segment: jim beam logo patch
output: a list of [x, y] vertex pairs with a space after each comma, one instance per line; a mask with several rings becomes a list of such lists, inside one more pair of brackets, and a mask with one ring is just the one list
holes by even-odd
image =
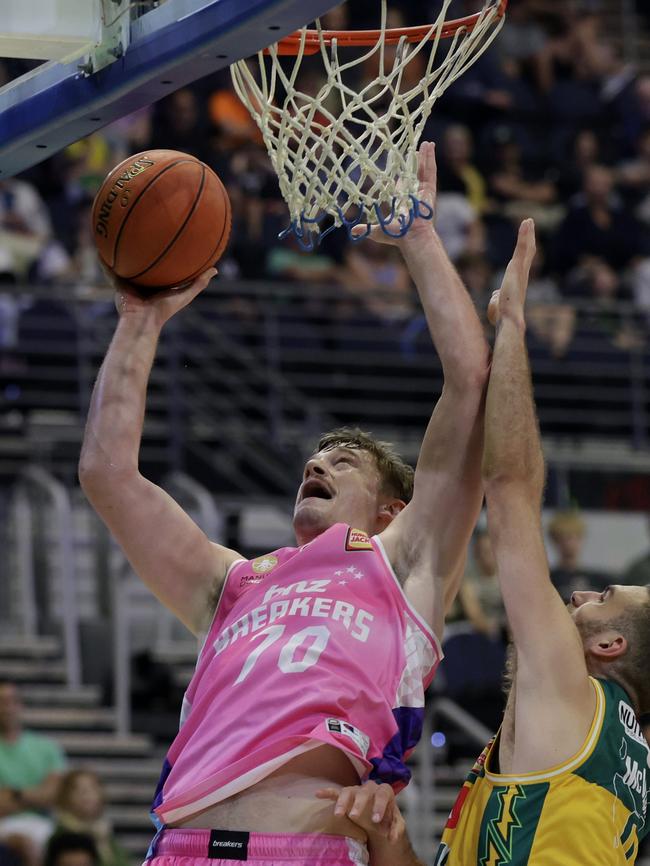
[[352, 528], [349, 528], [345, 546], [346, 551], [358, 551], [367, 550], [372, 551], [373, 549], [371, 541], [368, 535], [364, 531]]
[[266, 555], [257, 558], [251, 562], [252, 571], [258, 574], [265, 574], [269, 572], [278, 565], [278, 558], [273, 555]]

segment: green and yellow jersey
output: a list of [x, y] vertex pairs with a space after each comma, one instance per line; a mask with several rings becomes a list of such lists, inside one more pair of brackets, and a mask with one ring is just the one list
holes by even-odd
[[610, 681], [591, 678], [598, 700], [592, 724], [582, 747], [575, 756], [562, 764], [542, 772], [508, 775], [493, 772], [491, 768], [497, 765], [498, 734], [478, 759], [464, 783], [445, 828], [434, 866], [612, 866], [626, 866], [635, 861], [640, 841], [650, 829], [650, 815], [648, 811], [648, 778], [650, 774], [650, 751], [624, 689]]

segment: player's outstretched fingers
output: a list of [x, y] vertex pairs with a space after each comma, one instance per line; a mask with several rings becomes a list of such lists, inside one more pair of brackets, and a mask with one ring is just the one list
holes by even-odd
[[389, 816], [393, 804], [395, 799], [395, 795], [393, 790], [390, 785], [383, 783], [376, 788], [374, 795], [372, 813], [372, 819], [373, 823], [378, 823], [382, 822], [384, 818]]
[[491, 325], [496, 326], [499, 318], [499, 303], [500, 291], [496, 289], [492, 294], [490, 301], [489, 301], [487, 313], [488, 319]]
[[339, 793], [334, 810], [335, 815], [340, 816], [349, 814], [353, 805], [357, 789], [356, 787], [344, 787]]
[[337, 801], [340, 793], [341, 789], [332, 787], [326, 787], [316, 791], [315, 796], [320, 799], [328, 799], [333, 801]]
[[355, 793], [352, 805], [348, 813], [349, 817], [354, 818], [360, 817], [365, 813], [369, 812], [371, 804], [373, 791], [367, 784], [353, 789]]
[[[379, 243], [395, 245], [399, 239], [388, 234], [378, 225], [373, 224], [369, 229], [368, 224], [358, 224], [351, 228], [351, 233], [353, 237], [363, 237]], [[395, 234], [399, 234], [401, 228], [400, 223], [396, 220], [386, 225], [387, 230]]]

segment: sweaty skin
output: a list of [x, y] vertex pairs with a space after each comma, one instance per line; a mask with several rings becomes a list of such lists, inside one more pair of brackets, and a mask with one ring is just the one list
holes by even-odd
[[358, 776], [352, 764], [342, 751], [328, 745], [323, 745], [293, 759], [255, 785], [176, 825], [191, 828], [217, 827], [227, 830], [244, 830], [262, 833], [275, 833], [280, 828], [290, 827], [284, 832], [301, 833], [317, 833], [347, 836], [367, 843], [367, 833], [345, 815], [336, 817], [330, 802], [316, 799], [316, 792], [332, 785], [343, 787], [358, 784]]

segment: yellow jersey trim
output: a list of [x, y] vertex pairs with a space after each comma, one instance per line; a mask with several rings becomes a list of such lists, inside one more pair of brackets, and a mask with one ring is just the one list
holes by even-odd
[[591, 677], [589, 677], [596, 693], [596, 708], [590, 728], [584, 743], [579, 752], [567, 761], [561, 764], [540, 772], [523, 773], [515, 775], [505, 775], [488, 772], [490, 754], [485, 763], [485, 777], [490, 781], [499, 785], [533, 783], [546, 781], [574, 770], [588, 759], [595, 748], [601, 733], [605, 715], [605, 696], [602, 687], [598, 681]]

